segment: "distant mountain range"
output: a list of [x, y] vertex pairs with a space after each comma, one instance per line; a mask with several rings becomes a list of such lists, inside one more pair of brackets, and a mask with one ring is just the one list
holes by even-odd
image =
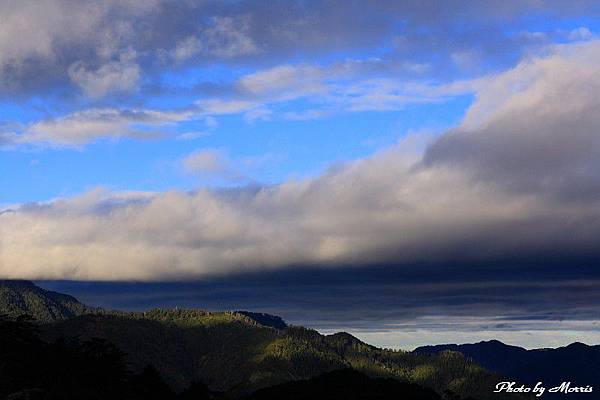
[[[114, 345], [124, 353], [128, 368], [134, 373], [142, 373], [148, 365], [153, 366], [171, 387], [179, 393], [199, 382], [206, 387], [205, 393], [218, 393], [227, 398], [311, 398], [310, 393], [320, 387], [325, 392], [349, 388], [347, 399], [372, 397], [352, 397], [353, 393], [378, 391], [387, 395], [373, 398], [411, 398], [480, 399], [523, 398], [514, 394], [493, 394], [494, 385], [508, 377], [526, 380], [536, 375], [538, 366], [550, 378], [553, 370], [558, 375], [572, 360], [579, 367], [589, 366], [590, 370], [584, 378], [598, 376], [592, 367], [598, 365], [597, 348], [581, 345], [567, 346], [566, 352], [541, 350], [532, 352], [495, 342], [482, 343], [470, 346], [436, 346], [420, 348], [413, 352], [387, 350], [368, 345], [347, 333], [322, 335], [313, 330], [286, 324], [280, 317], [247, 311], [211, 312], [195, 309], [156, 309], [145, 312], [112, 311], [86, 306], [70, 296], [45, 290], [27, 281], [0, 281], [0, 313], [14, 317], [27, 314], [39, 321], [37, 330], [46, 343], [104, 340]], [[545, 358], [546, 365], [536, 364], [530, 356], [539, 353], [557, 354], [555, 358]], [[305, 393], [305, 397], [282, 396], [293, 392]], [[324, 375], [344, 369], [344, 373]], [[526, 374], [527, 368], [532, 368], [530, 376]], [[594, 349], [587, 359], [589, 349]]]
[[[418, 347], [414, 352], [420, 354], [440, 354], [445, 351], [459, 352], [486, 368], [524, 383], [533, 385], [542, 380], [547, 387], [560, 384], [564, 381], [571, 381], [574, 386], [596, 385], [600, 384], [600, 345], [592, 346], [581, 343], [574, 343], [567, 346], [554, 349], [541, 349], [527, 350], [520, 347], [507, 345], [496, 340], [470, 344], [457, 345], [453, 344]], [[593, 396], [586, 395], [586, 398], [598, 398], [598, 392]], [[596, 390], [600, 391], [600, 385]]]

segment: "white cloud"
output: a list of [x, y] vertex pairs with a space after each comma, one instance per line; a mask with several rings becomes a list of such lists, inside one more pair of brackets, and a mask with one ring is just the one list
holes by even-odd
[[74, 65], [73, 70], [69, 72], [85, 82], [92, 78], [81, 76], [83, 73], [105, 75], [116, 67], [112, 63], [97, 71], [85, 71], [78, 65], [104, 58], [100, 51], [107, 48], [107, 42], [118, 48], [122, 43], [126, 49], [134, 36], [133, 19], [147, 17], [156, 11], [159, 2], [154, 0], [143, 2], [132, 0], [123, 1], [105, 0], [94, 2], [72, 2], [61, 0], [46, 0], [38, 1], [25, 0], [3, 2], [0, 6], [0, 14], [4, 16], [0, 29], [0, 89], [10, 89], [30, 85], [28, 81], [39, 82], [50, 81], [61, 82], [69, 66]]
[[327, 78], [330, 78], [331, 72], [324, 68], [312, 65], [282, 65], [249, 74], [242, 77], [237, 83], [241, 89], [254, 95], [264, 97], [264, 96], [281, 98], [285, 99], [290, 98], [294, 98], [318, 93], [324, 91], [325, 87], [322, 81]]
[[464, 70], [471, 70], [475, 68], [482, 63], [481, 54], [474, 50], [461, 50], [463, 51], [458, 51], [451, 54], [451, 58], [454, 63], [460, 68]]
[[581, 27], [571, 30], [568, 35], [568, 39], [574, 41], [583, 41], [592, 39], [595, 35], [586, 27]]
[[241, 16], [236, 18], [228, 17], [213, 17], [211, 25], [202, 33], [202, 40], [207, 45], [209, 53], [221, 58], [234, 58], [240, 56], [258, 53], [259, 49], [257, 45], [249, 35], [249, 21], [248, 17]]
[[79, 86], [89, 97], [96, 98], [102, 97], [110, 93], [119, 92], [129, 92], [136, 88], [141, 76], [141, 71], [140, 67], [135, 61], [135, 54], [131, 53], [125, 53], [120, 55], [119, 60], [106, 63], [94, 70], [89, 70], [80, 62], [73, 64], [68, 70], [70, 79]]
[[199, 110], [201, 112], [209, 116], [215, 116], [229, 114], [245, 113], [260, 106], [260, 105], [253, 101], [235, 100], [207, 99], [209, 100], [200, 100], [195, 103]]
[[226, 181], [241, 182], [244, 178], [240, 171], [235, 167], [233, 163], [229, 158], [224, 150], [207, 148], [195, 151], [181, 160], [181, 164], [185, 172], [203, 178], [215, 178]]
[[[268, 111], [269, 116], [277, 115], [272, 107], [277, 106], [284, 108], [293, 102], [295, 109], [281, 112], [284, 118], [298, 120], [324, 117], [335, 113], [377, 111], [394, 111], [402, 109], [409, 104], [432, 103], [443, 101], [454, 95], [466, 93], [473, 90], [473, 85], [436, 86], [428, 83], [408, 80], [400, 73], [407, 70], [422, 70], [422, 66], [417, 67], [413, 64], [402, 63], [394, 66], [393, 70], [400, 74], [399, 78], [375, 78], [379, 69], [386, 69], [391, 67], [377, 58], [366, 60], [350, 60], [325, 66], [304, 64], [294, 65], [281, 65], [242, 76], [235, 84], [237, 90], [242, 100], [210, 100], [203, 103], [213, 103], [222, 106], [214, 110], [218, 112], [229, 104], [228, 112], [233, 113], [244, 112], [249, 118], [260, 110]], [[298, 105], [297, 100], [305, 101], [306, 105]], [[211, 107], [206, 107], [206, 112], [210, 112]]]
[[116, 139], [124, 137], [151, 138], [164, 134], [163, 130], [171, 124], [190, 118], [192, 113], [186, 112], [167, 112], [152, 110], [89, 109], [64, 116], [32, 123], [19, 134], [12, 135], [12, 144], [25, 144], [61, 146], [81, 146], [102, 138], [111, 138]]
[[[514, 329], [489, 328], [498, 322], [488, 318], [472, 321], [465, 317], [459, 318], [448, 316], [439, 316], [435, 325], [426, 319], [416, 318], [411, 326], [398, 325], [389, 327], [389, 329], [375, 330], [345, 329], [351, 334], [368, 343], [379, 347], [399, 349], [411, 351], [420, 346], [453, 343], [457, 344], [476, 343], [481, 341], [498, 340], [510, 345], [523, 347], [528, 349], [545, 348], [554, 348], [568, 345], [574, 342], [585, 342], [591, 345], [600, 342], [600, 333], [597, 329], [598, 321], [563, 321], [559, 320], [543, 321], [506, 320], [502, 323], [514, 325]], [[333, 329], [319, 330], [324, 334], [332, 334], [338, 331]]]
[[211, 133], [204, 131], [188, 131], [190, 132], [185, 132], [178, 135], [177, 135], [176, 139], [179, 140], [185, 141], [192, 140], [209, 135]]
[[211, 149], [205, 149], [193, 153], [187, 156], [183, 161], [183, 166], [188, 173], [221, 173], [228, 169], [229, 165], [224, 156], [222, 151]]
[[177, 135], [176, 139], [185, 141], [197, 139], [201, 137], [207, 136], [211, 134], [214, 129], [218, 126], [218, 122], [215, 117], [210, 116], [204, 117], [204, 122], [206, 126], [206, 130], [191, 131], [185, 132]]
[[190, 36], [178, 42], [173, 52], [173, 57], [176, 61], [180, 62], [185, 61], [201, 53], [203, 47], [200, 39], [194, 36]]
[[600, 88], [599, 72], [597, 61], [600, 57], [600, 41], [581, 43], [555, 47], [553, 55], [524, 62], [511, 70], [486, 81], [477, 93], [477, 100], [467, 113], [460, 127], [446, 135], [427, 150], [426, 162], [449, 165], [459, 165], [482, 179], [490, 179], [513, 190], [536, 192], [543, 192], [549, 196], [578, 198], [596, 190], [600, 184], [600, 177], [594, 172], [593, 163], [600, 153], [600, 138], [598, 134], [600, 101], [596, 95]]
[[215, 118], [211, 116], [207, 116], [204, 120], [205, 124], [206, 124], [207, 128], [212, 129], [216, 128], [218, 126], [218, 122]]
[[223, 59], [227, 59], [254, 54], [259, 52], [259, 47], [249, 35], [249, 22], [248, 17], [241, 16], [236, 18], [230, 17], [213, 17], [209, 26], [197, 36], [193, 35], [189, 36], [178, 42], [173, 52], [173, 58], [178, 62], [182, 62], [195, 57], [205, 55]]
[[248, 122], [252, 123], [256, 121], [266, 121], [270, 120], [273, 114], [272, 110], [262, 107], [261, 108], [257, 108], [247, 111], [244, 115], [244, 119]]

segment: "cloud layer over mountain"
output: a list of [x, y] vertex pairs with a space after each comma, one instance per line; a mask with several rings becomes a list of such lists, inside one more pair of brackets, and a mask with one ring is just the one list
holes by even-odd
[[[550, 47], [546, 55], [526, 59], [508, 71], [457, 85], [467, 85], [477, 97], [459, 126], [433, 137], [421, 134], [408, 135], [395, 146], [370, 157], [331, 169], [317, 178], [286, 182], [273, 186], [237, 190], [152, 193], [114, 193], [96, 190], [77, 197], [11, 207], [0, 214], [0, 276], [7, 278], [49, 279], [148, 280], [195, 278], [243, 271], [275, 269], [301, 265], [332, 267], [339, 265], [401, 264], [439, 261], [458, 262], [572, 255], [596, 257], [598, 253], [600, 183], [597, 168], [600, 157], [600, 98], [600, 42], [594, 40], [583, 43]], [[30, 39], [38, 45], [3, 52], [6, 65], [31, 56], [52, 57], [52, 47], [44, 46], [39, 37]], [[135, 2], [118, 3], [138, 16], [150, 11]], [[86, 70], [79, 70], [83, 89], [98, 94], [111, 85], [85, 87]], [[126, 127], [129, 121], [146, 115], [114, 115], [114, 120]], [[247, 43], [236, 50], [251, 54], [252, 47]], [[39, 126], [36, 133], [43, 136], [52, 126]], [[100, 65], [94, 74], [103, 75]]]

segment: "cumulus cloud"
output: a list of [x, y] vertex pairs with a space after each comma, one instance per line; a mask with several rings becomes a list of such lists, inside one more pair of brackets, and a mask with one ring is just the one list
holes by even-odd
[[594, 35], [590, 30], [589, 28], [585, 27], [580, 27], [570, 31], [568, 35], [568, 39], [574, 41], [588, 40], [593, 39]]
[[141, 74], [140, 67], [135, 61], [135, 54], [130, 53], [126, 53], [121, 55], [118, 61], [112, 61], [104, 64], [95, 70], [89, 70], [80, 62], [71, 65], [68, 71], [70, 79], [80, 87], [89, 96], [93, 98], [103, 97], [109, 93], [120, 92], [128, 92], [136, 88]]
[[[91, 65], [105, 63], [110, 53], [121, 47], [125, 49], [134, 38], [136, 21], [149, 17], [158, 5], [157, 1], [140, 2], [133, 0], [122, 1], [106, 0], [98, 2], [84, 1], [54, 0], [32, 1], [4, 1], [0, 7], [0, 13], [4, 16], [0, 34], [0, 90], [9, 92], [35, 90], [64, 83], [68, 77], [69, 66], [82, 62]], [[95, 73], [106, 74], [107, 70], [115, 67], [110, 65]], [[115, 48], [108, 52], [107, 43], [111, 43]]]
[[189, 173], [206, 172], [219, 172], [227, 168], [227, 166], [223, 159], [222, 153], [216, 150], [203, 150], [192, 153], [183, 160], [184, 167]]
[[250, 55], [260, 52], [259, 47], [249, 35], [249, 20], [248, 16], [241, 16], [237, 17], [212, 17], [210, 25], [197, 36], [191, 36], [187, 37], [178, 43], [173, 52], [173, 56], [177, 62], [182, 62], [194, 57], [203, 55], [211, 57], [227, 59]]
[[596, 94], [600, 88], [600, 72], [596, 64], [600, 58], [599, 41], [591, 43], [556, 47], [554, 56], [528, 61], [505, 73], [489, 79], [485, 90], [478, 92], [478, 100], [469, 110], [461, 126], [445, 135], [428, 149], [424, 160], [427, 165], [450, 165], [459, 166], [480, 180], [492, 180], [508, 190], [519, 192], [545, 193], [549, 196], [575, 199], [579, 197], [585, 199], [600, 188], [600, 178], [594, 168], [600, 154], [599, 115], [600, 101]]
[[224, 151], [219, 149], [201, 149], [190, 154], [181, 160], [181, 165], [186, 173], [203, 177], [213, 177], [228, 181], [239, 181], [243, 179], [243, 175], [235, 167]]
[[[410, 135], [393, 148], [334, 169], [317, 178], [256, 189], [223, 191], [171, 192], [116, 197], [113, 193], [93, 192], [74, 198], [24, 205], [0, 216], [0, 275], [9, 278], [132, 279], [151, 280], [206, 276], [260, 269], [277, 269], [292, 265], [332, 266], [353, 264], [470, 261], [571, 254], [598, 256], [597, 243], [600, 227], [597, 222], [600, 188], [596, 165], [600, 159], [598, 111], [600, 107], [596, 94], [600, 88], [600, 41], [592, 41], [557, 47], [545, 57], [527, 60], [505, 73], [477, 82], [476, 100], [460, 125], [434, 139]], [[214, 168], [210, 154], [198, 153], [199, 166]]]

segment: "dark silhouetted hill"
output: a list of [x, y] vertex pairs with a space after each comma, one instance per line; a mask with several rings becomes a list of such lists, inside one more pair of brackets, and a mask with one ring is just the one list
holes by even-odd
[[[571, 381], [573, 386], [598, 385], [600, 378], [600, 346], [591, 346], [580, 343], [574, 343], [567, 346], [554, 349], [541, 349], [527, 350], [520, 347], [507, 345], [496, 340], [470, 344], [459, 345], [453, 344], [433, 346], [426, 346], [415, 349], [415, 354], [440, 354], [445, 351], [459, 352], [472, 359], [486, 368], [525, 383], [532, 384], [542, 381], [548, 387], [559, 384], [564, 381]], [[586, 398], [598, 398], [598, 394], [592, 396], [585, 394]]]
[[268, 327], [271, 327], [277, 329], [284, 329], [288, 326], [281, 317], [268, 314], [264, 313], [258, 313], [246, 311], [237, 311], [238, 313], [247, 317], [255, 321], [261, 325]]

